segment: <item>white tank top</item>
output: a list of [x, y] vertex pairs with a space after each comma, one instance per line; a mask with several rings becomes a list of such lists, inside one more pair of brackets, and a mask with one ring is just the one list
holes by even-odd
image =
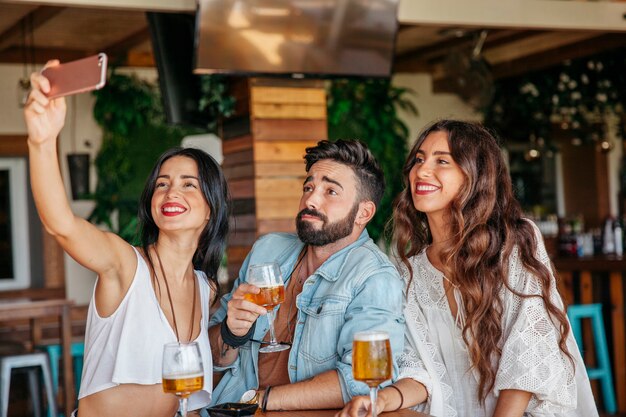
[[[164, 344], [177, 341], [175, 333], [159, 305], [151, 282], [148, 264], [134, 247], [138, 260], [137, 269], [127, 293], [114, 313], [107, 317], [102, 317], [98, 314], [95, 302], [95, 288], [89, 306], [86, 327], [84, 362], [79, 395], [79, 399], [121, 384], [129, 383], [149, 385], [162, 383], [162, 354]], [[204, 385], [202, 390], [189, 396], [189, 409], [192, 410], [207, 406], [210, 402], [212, 390], [212, 360], [207, 330], [209, 317], [210, 289], [204, 273], [196, 270], [195, 275], [200, 293], [202, 310], [199, 336], [196, 340], [199, 344], [203, 361], [204, 373]]]

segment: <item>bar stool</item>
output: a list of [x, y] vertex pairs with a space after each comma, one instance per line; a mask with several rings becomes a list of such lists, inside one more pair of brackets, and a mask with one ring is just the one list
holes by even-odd
[[13, 369], [25, 369], [28, 373], [29, 387], [31, 399], [33, 403], [34, 417], [42, 417], [40, 399], [39, 382], [37, 379], [36, 367], [40, 367], [42, 371], [43, 381], [48, 404], [49, 416], [53, 417], [57, 417], [56, 404], [53, 392], [53, 388], [48, 361], [48, 356], [44, 353], [39, 352], [2, 356], [0, 359], [0, 417], [7, 417], [8, 413], [8, 409], [11, 375]]
[[[46, 345], [38, 346], [38, 348], [45, 350], [50, 358], [51, 375], [55, 395], [58, 391], [59, 377], [59, 365], [62, 354], [62, 349], [60, 344], [53, 344], [51, 345]], [[70, 353], [73, 360], [74, 380], [76, 394], [78, 394], [80, 387], [80, 382], [82, 373], [84, 349], [84, 342], [75, 342], [71, 344]], [[61, 412], [58, 417], [62, 417], [64, 416]], [[49, 412], [48, 417], [53, 417]]]
[[586, 368], [589, 379], [599, 379], [601, 383], [604, 404], [606, 412], [612, 414], [616, 412], [616, 402], [610, 361], [606, 337], [601, 304], [585, 304], [583, 305], [572, 305], [568, 307], [567, 314], [570, 321], [573, 334], [580, 350], [583, 351], [581, 324], [582, 318], [590, 318], [592, 323], [592, 330], [598, 366], [594, 368]]

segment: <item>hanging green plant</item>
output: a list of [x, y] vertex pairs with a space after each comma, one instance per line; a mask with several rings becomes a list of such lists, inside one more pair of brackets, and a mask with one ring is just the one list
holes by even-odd
[[129, 242], [136, 244], [138, 202], [146, 179], [155, 161], [162, 152], [171, 147], [180, 145], [181, 139], [185, 136], [204, 132], [196, 128], [173, 127], [166, 124], [159, 92], [155, 85], [136, 77], [112, 72], [108, 78], [107, 88], [95, 92], [94, 117], [103, 130], [103, 140], [95, 161], [98, 182], [94, 195], [95, 207], [89, 217], [90, 221], [99, 224], [103, 224]]
[[520, 78], [502, 80], [496, 83], [496, 92], [492, 105], [484, 109], [485, 124], [515, 139], [527, 140], [533, 136], [549, 144], [549, 135], [554, 125], [572, 132], [572, 136], [581, 143], [586, 142], [597, 142], [601, 145], [606, 139], [606, 127], [615, 122], [617, 136], [624, 137], [625, 132], [626, 86], [626, 49], [565, 62], [548, 70], [532, 73]]
[[383, 169], [386, 181], [386, 190], [375, 216], [368, 226], [369, 235], [377, 242], [383, 236], [386, 224], [391, 217], [393, 199], [403, 189], [402, 170], [407, 149], [409, 129], [398, 116], [397, 109], [399, 108], [412, 114], [417, 114], [417, 109], [406, 96], [412, 92], [405, 88], [394, 87], [388, 79], [336, 79], [331, 82], [328, 93], [328, 134], [330, 140], [345, 139], [358, 139], [367, 144]]
[[199, 110], [206, 116], [207, 123], [206, 128], [210, 133], [217, 133], [218, 129], [219, 123], [223, 118], [232, 116], [234, 112], [236, 100], [230, 93], [229, 88], [229, 77], [217, 74], [201, 76], [201, 96], [198, 105]]
[[104, 131], [121, 135], [127, 135], [130, 131], [138, 129], [149, 123], [158, 124], [164, 123], [164, 115], [158, 89], [152, 84], [133, 75], [119, 74], [114, 68], [109, 74], [106, 88], [92, 92], [96, 99], [93, 111], [94, 118]]

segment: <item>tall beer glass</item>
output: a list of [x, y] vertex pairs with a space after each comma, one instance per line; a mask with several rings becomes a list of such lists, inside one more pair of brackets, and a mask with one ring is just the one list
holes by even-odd
[[355, 333], [353, 341], [352, 363], [353, 375], [356, 380], [363, 382], [369, 386], [370, 390], [371, 407], [372, 417], [377, 417], [376, 403], [377, 399], [377, 390], [379, 385], [392, 377], [392, 357], [388, 333], [381, 331], [366, 331]]
[[270, 340], [269, 345], [261, 348], [259, 352], [263, 353], [276, 352], [288, 349], [290, 345], [279, 344], [276, 339], [274, 326], [275, 312], [275, 307], [284, 301], [285, 294], [284, 285], [280, 269], [276, 262], [251, 265], [248, 272], [247, 283], [254, 285], [260, 288], [259, 294], [246, 294], [245, 299], [266, 308], [270, 332]]
[[179, 409], [182, 417], [187, 417], [187, 399], [192, 393], [202, 389], [204, 382], [204, 378], [203, 365], [199, 348], [198, 343], [194, 342], [185, 343], [173, 342], [164, 345], [162, 368], [163, 391], [167, 393], [173, 393], [179, 397]]

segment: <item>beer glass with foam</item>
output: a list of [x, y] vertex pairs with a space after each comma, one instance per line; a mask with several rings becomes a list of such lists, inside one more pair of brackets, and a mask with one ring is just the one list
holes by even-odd
[[391, 379], [392, 375], [392, 357], [388, 333], [381, 331], [356, 332], [353, 339], [352, 363], [353, 375], [355, 380], [363, 382], [369, 386], [370, 390], [371, 407], [372, 417], [377, 417], [376, 407], [377, 393], [378, 386], [385, 381]]
[[181, 417], [187, 417], [187, 399], [192, 393], [202, 389], [204, 382], [204, 378], [203, 365], [199, 347], [197, 342], [182, 343], [176, 342], [164, 344], [162, 368], [162, 380], [164, 392], [174, 394], [179, 397], [179, 406]]
[[261, 291], [257, 294], [253, 294], [249, 293], [245, 295], [245, 299], [266, 308], [268, 321], [270, 332], [270, 341], [268, 345], [261, 348], [259, 352], [263, 353], [276, 352], [288, 349], [289, 345], [277, 343], [274, 327], [275, 307], [284, 301], [285, 292], [284, 285], [280, 269], [277, 263], [268, 263], [251, 265], [248, 272], [247, 283], [257, 286]]

